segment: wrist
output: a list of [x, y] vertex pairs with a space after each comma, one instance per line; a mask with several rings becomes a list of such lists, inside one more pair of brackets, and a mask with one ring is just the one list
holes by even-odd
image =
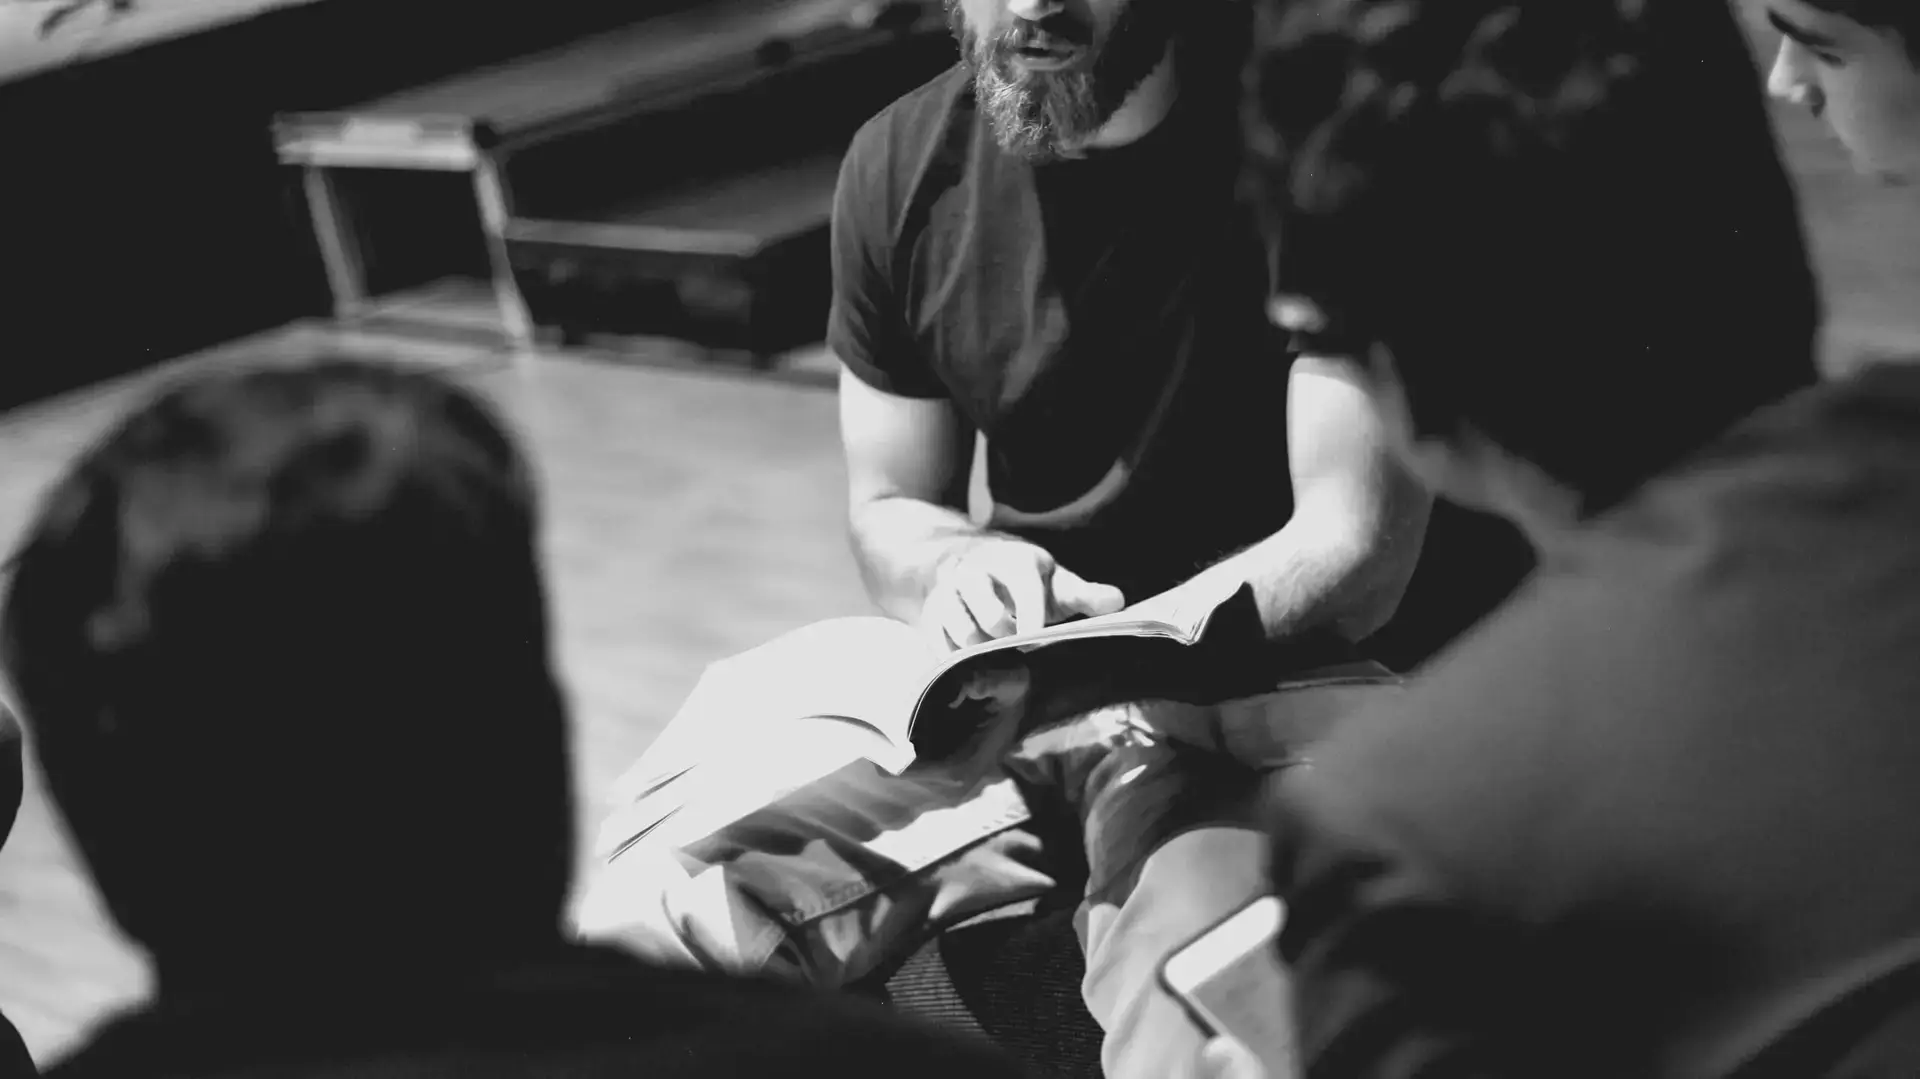
[[1214, 595], [1231, 594], [1250, 584], [1252, 578], [1243, 568], [1243, 563], [1236, 557], [1209, 567], [1169, 591], [1176, 594], [1197, 594]]
[[964, 530], [957, 529], [946, 538], [929, 564], [926, 575], [929, 587], [952, 565], [987, 543], [997, 540], [1013, 538], [978, 527], [972, 527]]
[[932, 552], [932, 557], [925, 560], [916, 581], [916, 610], [923, 605], [954, 565], [988, 542], [1005, 537], [977, 527], [956, 529], [944, 536]]

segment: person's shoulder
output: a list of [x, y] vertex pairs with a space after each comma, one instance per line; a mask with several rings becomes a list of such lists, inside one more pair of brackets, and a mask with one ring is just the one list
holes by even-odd
[[941, 1079], [977, 1076], [987, 1079], [1008, 1079], [1025, 1073], [1008, 1055], [985, 1041], [964, 1037], [873, 1002], [844, 994], [785, 990], [776, 1007], [761, 1013], [765, 1025], [763, 1039], [769, 1064], [787, 1060], [824, 1065], [828, 1070], [856, 1074], [909, 1071], [922, 1079]]
[[1630, 695], [1648, 690], [1641, 682], [1669, 677], [1662, 642], [1672, 643], [1676, 611], [1667, 587], [1685, 576], [1686, 553], [1661, 535], [1623, 536], [1588, 526], [1572, 530], [1544, 553], [1540, 566], [1503, 602], [1411, 673], [1398, 694], [1381, 695], [1370, 707], [1345, 719], [1310, 754], [1315, 766], [1306, 784], [1318, 799], [1389, 806], [1416, 804], [1423, 798], [1463, 797], [1449, 786], [1495, 760], [1509, 763], [1508, 775], [1528, 772], [1562, 758], [1565, 746], [1612, 706], [1611, 689]]
[[972, 83], [964, 66], [956, 65], [891, 103], [863, 124], [853, 136], [842, 164], [840, 204], [895, 214], [906, 204], [931, 168], [965, 150], [972, 119]]
[[923, 155], [931, 144], [941, 139], [954, 122], [971, 114], [972, 79], [964, 65], [956, 64], [900, 97], [871, 117], [856, 133], [849, 148], [849, 156], [897, 165]]
[[[1863, 536], [1920, 514], [1920, 361], [1911, 353], [1870, 350], [1856, 353], [1843, 372], [1792, 392], [1748, 415], [1700, 453], [1648, 483], [1611, 516], [1611, 530], [1641, 535], [1656, 527], [1714, 540], [1721, 547], [1751, 550], [1797, 544], [1836, 530]], [[1817, 562], [1796, 562], [1797, 574], [1815, 570]]]
[[745, 977], [657, 968], [602, 948], [577, 948], [562, 961], [504, 973], [485, 990], [430, 994], [408, 1001], [358, 999], [324, 1015], [296, 1003], [248, 1001], [184, 1011], [154, 1005], [115, 1019], [94, 1032], [88, 1044], [47, 1073], [67, 1079], [195, 1077], [237, 1079], [269, 1074], [295, 1079], [337, 1079], [345, 1075], [480, 1071], [504, 1077], [552, 1074], [714, 1077], [784, 1073], [792, 1062], [842, 1074], [882, 1074], [906, 1069], [921, 1079], [1017, 1077], [1021, 1071], [993, 1047], [928, 1027], [872, 1002]]
[[1829, 355], [1830, 376], [1788, 398], [1760, 415], [1778, 424], [1825, 434], [1830, 427], [1836, 433], [1860, 430], [1858, 420], [1878, 417], [1869, 429], [1902, 435], [1920, 442], [1920, 340], [1869, 338], [1852, 342], [1844, 351]]
[[[1848, 375], [1801, 388], [1746, 416], [1703, 450], [1645, 483], [1624, 501], [1548, 541], [1539, 568], [1506, 603], [1443, 651], [1416, 675], [1404, 708], [1421, 713], [1483, 712], [1495, 701], [1517, 704], [1521, 711], [1550, 707], [1563, 721], [1593, 709], [1600, 686], [1612, 706], [1629, 697], [1651, 708], [1678, 709], [1705, 684], [1746, 679], [1748, 664], [1780, 647], [1812, 618], [1841, 618], [1837, 607], [1869, 598], [1847, 593], [1869, 561], [1879, 573], [1920, 571], [1920, 553], [1908, 538], [1920, 517], [1920, 364], [1902, 361], [1865, 363]], [[1906, 603], [1905, 595], [1888, 595], [1875, 601]]]
[[598, 976], [587, 996], [544, 1001], [540, 1013], [553, 1014], [563, 1028], [586, 1016], [586, 1026], [573, 1028], [597, 1038], [607, 1059], [623, 1056], [634, 1062], [681, 1061], [675, 1074], [716, 1076], [771, 1073], [791, 1063], [821, 1065], [829, 1072], [864, 1074], [910, 1070], [923, 1079], [969, 1076], [1011, 1077], [1022, 1073], [991, 1045], [966, 1039], [856, 996], [797, 987], [768, 979], [652, 967], [597, 949], [582, 949], [582, 969], [597, 962]]
[[[627, 1020], [606, 1031], [619, 1034], [618, 1041], [603, 1044], [604, 1059], [656, 1065], [669, 1059], [679, 1063], [675, 1075], [724, 1076], [771, 1073], [788, 1070], [857, 1075], [910, 1072], [920, 1079], [1011, 1079], [1024, 1073], [1013, 1061], [991, 1045], [937, 1028], [875, 1003], [843, 993], [831, 993], [759, 979], [689, 971], [649, 970], [628, 981]], [[618, 989], [602, 1003], [623, 999]]]

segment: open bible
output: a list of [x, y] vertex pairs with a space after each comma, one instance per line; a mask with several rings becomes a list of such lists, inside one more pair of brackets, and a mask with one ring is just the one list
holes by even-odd
[[835, 771], [863, 760], [896, 775], [917, 761], [948, 761], [1047, 720], [1149, 691], [1153, 669], [1178, 667], [1180, 654], [1211, 648], [1231, 654], [1259, 636], [1250, 591], [1233, 581], [1211, 590], [1184, 589], [1113, 614], [1073, 621], [943, 654], [917, 628], [883, 617], [849, 617], [814, 623], [710, 666], [670, 724], [615, 788], [616, 812], [603, 831], [598, 849], [606, 857], [649, 836], [674, 845], [706, 835]]

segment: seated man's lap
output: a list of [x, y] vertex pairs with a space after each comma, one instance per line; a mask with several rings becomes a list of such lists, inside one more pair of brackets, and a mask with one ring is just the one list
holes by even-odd
[[656, 961], [772, 975], [829, 987], [857, 981], [904, 957], [932, 934], [980, 913], [1049, 892], [1055, 885], [1026, 795], [1002, 770], [963, 780], [935, 769], [912, 769], [899, 777], [859, 760], [738, 820], [676, 847], [641, 840], [621, 848], [593, 877], [577, 911], [576, 927], [584, 936], [616, 943]]
[[1086, 959], [1081, 997], [1105, 1034], [1102, 1047], [1103, 1073], [1110, 1079], [1177, 1075], [1197, 1057], [1207, 1035], [1191, 1021], [1181, 1003], [1158, 983], [1163, 960], [1207, 928], [1269, 890], [1267, 866], [1268, 835], [1258, 829], [1219, 823], [1185, 829], [1160, 842], [1147, 857], [1102, 888], [1089, 893], [1075, 923]]
[[[1185, 829], [1248, 824], [1230, 796], [1255, 766], [1292, 758], [1294, 741], [1311, 737], [1368, 682], [1362, 677], [1314, 680], [1248, 701], [1212, 706], [1155, 703], [1103, 709], [1028, 735], [1000, 768], [976, 779], [925, 766], [894, 777], [863, 761], [849, 765], [709, 834], [673, 844], [626, 842], [590, 882], [577, 917], [582, 934], [618, 943], [657, 961], [772, 974], [829, 986], [860, 980], [903, 958], [932, 934], [977, 914], [1041, 895], [1088, 871], [1093, 894], [1112, 905], [1125, 905], [1127, 880], [1159, 845]], [[1077, 820], [1084, 842], [1064, 849], [1057, 829], [1042, 837], [1035, 810], [1042, 802]], [[1257, 753], [1261, 758], [1237, 764], [1227, 753]]]
[[[1164, 702], [1140, 704], [1129, 717], [1136, 735], [1080, 774], [1071, 776], [1082, 820], [1091, 881], [1075, 925], [1087, 960], [1082, 999], [1105, 1032], [1101, 1065], [1109, 1079], [1175, 1075], [1199, 1054], [1205, 1035], [1188, 1017], [1182, 1005], [1159, 985], [1159, 967], [1166, 957], [1214, 923], [1268, 891], [1268, 837], [1260, 822], [1263, 782], [1273, 769], [1302, 762], [1311, 744], [1341, 715], [1382, 692], [1395, 692], [1395, 679], [1364, 670], [1310, 679], [1278, 692], [1207, 708]], [[1270, 991], [1284, 999], [1286, 985], [1274, 985]]]

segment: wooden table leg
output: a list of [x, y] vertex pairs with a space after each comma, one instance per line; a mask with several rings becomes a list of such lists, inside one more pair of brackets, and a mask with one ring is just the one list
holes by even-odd
[[367, 301], [362, 254], [345, 205], [328, 170], [321, 165], [308, 165], [303, 168], [303, 184], [313, 220], [318, 244], [331, 289], [336, 317], [350, 322], [362, 313]]
[[473, 179], [488, 247], [494, 287], [507, 336], [519, 362], [529, 357], [534, 343], [534, 330], [531, 315], [514, 278], [505, 238], [510, 209], [497, 164], [489, 155], [481, 154], [474, 170]]

